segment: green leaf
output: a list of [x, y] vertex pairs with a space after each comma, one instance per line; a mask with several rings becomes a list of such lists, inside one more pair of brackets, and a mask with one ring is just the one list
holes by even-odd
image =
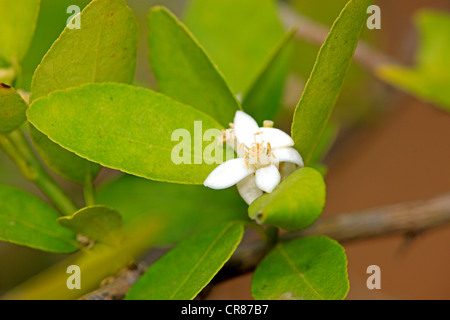
[[234, 189], [214, 190], [200, 186], [196, 186], [162, 183], [131, 176], [125, 175], [98, 189], [97, 202], [116, 209], [122, 214], [124, 226], [126, 231], [138, 224], [144, 225], [156, 219], [165, 225], [158, 244], [173, 244], [197, 232], [206, 230], [226, 222], [236, 220], [248, 221], [247, 212], [247, 206]]
[[[85, 294], [97, 289], [102, 280], [111, 276], [115, 275], [132, 261], [141, 255], [143, 251], [151, 247], [153, 240], [159, 236], [160, 226], [156, 220], [155, 223], [143, 226], [137, 226], [124, 240], [119, 246], [111, 246], [98, 243], [90, 249], [81, 250], [75, 254], [65, 259], [26, 281], [6, 294], [2, 296], [2, 299], [11, 300], [53, 300], [76, 299]], [[81, 288], [76, 290], [69, 289], [66, 284], [69, 276], [66, 269], [72, 265], [76, 265], [80, 267], [81, 273]], [[122, 297], [117, 296], [118, 300]]]
[[0, 56], [12, 64], [17, 64], [23, 59], [29, 48], [34, 32], [39, 12], [40, 0], [17, 0], [13, 1], [0, 1]]
[[89, 239], [112, 245], [119, 245], [123, 239], [123, 225], [121, 216], [119, 212], [105, 206], [96, 205], [83, 208], [71, 216], [60, 217], [57, 221], [60, 225], [78, 234], [88, 237]]
[[46, 96], [52, 92], [72, 87], [76, 87], [89, 82], [121, 82], [130, 83], [133, 79], [136, 61], [137, 25], [132, 12], [124, 0], [93, 0], [80, 14], [81, 29], [70, 29], [66, 27], [58, 39], [44, 57], [33, 78], [30, 102], [41, 97]]
[[0, 61], [0, 83], [3, 83], [8, 85], [12, 85], [14, 83], [15, 75], [16, 77], [16, 72], [13, 67], [2, 67], [1, 64], [1, 58]]
[[257, 268], [252, 279], [251, 290], [255, 299], [274, 300], [333, 300], [344, 299], [349, 289], [349, 284], [347, 272], [347, 261], [344, 248], [335, 241], [323, 236], [314, 236], [300, 239], [277, 245], [264, 259]]
[[449, 88], [450, 78], [450, 62], [449, 58], [450, 54], [450, 15], [444, 12], [420, 11], [416, 17], [416, 24], [419, 30], [420, 38], [420, 45], [417, 54], [415, 67], [406, 67], [394, 65], [383, 65], [377, 71], [378, 76], [384, 80], [424, 100], [429, 101], [450, 112], [450, 92]]
[[270, 59], [261, 72], [244, 97], [242, 105], [245, 111], [252, 115], [260, 124], [265, 120], [269, 120], [274, 118], [279, 108], [282, 96], [287, 73], [287, 64], [291, 49], [290, 43], [295, 31], [291, 31], [280, 41]]
[[15, 89], [4, 84], [0, 82], [0, 134], [8, 133], [16, 129], [22, 125], [26, 120], [26, 111], [28, 107], [27, 103], [26, 103], [18, 92]]
[[209, 283], [214, 276], [231, 256], [242, 239], [244, 229], [242, 223], [236, 222], [232, 222], [203, 232], [201, 232], [182, 242], [176, 247], [152, 265], [127, 294], [126, 299], [131, 300], [186, 300], [195, 298], [198, 293]]
[[362, 28], [365, 24], [367, 16], [366, 9], [374, 0], [350, 0], [344, 8], [334, 23], [329, 34], [319, 52], [313, 69], [295, 111], [292, 126], [292, 136], [295, 142], [295, 146], [302, 156], [307, 166], [318, 143], [334, 107], [359, 38]]
[[60, 176], [75, 183], [85, 184], [89, 176], [93, 180], [100, 170], [100, 166], [84, 159], [63, 148], [59, 145], [50, 140], [47, 136], [43, 134], [33, 126], [30, 126], [30, 134], [34, 145], [41, 158], [47, 165], [50, 168]]
[[78, 244], [75, 238], [75, 234], [59, 226], [56, 220], [60, 215], [54, 209], [39, 199], [21, 190], [6, 186], [0, 184], [0, 240], [14, 243], [45, 251], [60, 253], [68, 253], [78, 250]]
[[66, 13], [70, 5], [77, 5], [81, 10], [92, 1], [90, 0], [43, 0], [40, 7], [38, 19], [34, 36], [27, 54], [21, 64], [22, 73], [20, 81], [23, 89], [29, 92], [31, 91], [31, 83], [34, 72], [39, 65], [42, 59], [54, 42], [60, 35], [66, 26], [67, 20], [71, 14]]
[[210, 60], [204, 50], [177, 18], [164, 8], [160, 7], [155, 7], [150, 10], [148, 21], [149, 27], [149, 59], [158, 84], [158, 90], [183, 103], [194, 107], [210, 115], [226, 127], [233, 120], [236, 110], [241, 108], [214, 64]]
[[[58, 39], [44, 57], [33, 77], [30, 100], [31, 102], [52, 92], [92, 82], [122, 82], [129, 83], [133, 80], [136, 62], [137, 32], [137, 25], [132, 12], [124, 0], [94, 0], [81, 13], [80, 19], [81, 29], [70, 29], [66, 27]], [[94, 178], [100, 167], [95, 166], [53, 143], [32, 127], [31, 135], [38, 151], [49, 167], [61, 176], [78, 183], [85, 183], [88, 169], [95, 173], [90, 175]], [[75, 108], [71, 104], [67, 108]]]
[[253, 202], [248, 209], [249, 215], [252, 219], [256, 219], [260, 223], [274, 226], [289, 230], [296, 230], [304, 228], [312, 224], [322, 212], [324, 207], [326, 194], [325, 189], [325, 183], [321, 174], [312, 168], [302, 168], [297, 170], [280, 183], [280, 184], [271, 194], [265, 194]]
[[310, 166], [322, 173], [323, 176], [327, 169], [327, 168], [322, 162], [331, 148], [335, 141], [339, 132], [339, 127], [336, 123], [330, 122], [326, 126], [323, 133], [320, 138], [315, 149], [311, 156], [310, 161]]
[[[203, 131], [222, 126], [207, 115], [191, 107], [182, 104], [156, 92], [127, 85], [110, 83], [111, 84], [91, 84], [54, 93], [48, 97], [37, 100], [28, 108], [28, 119], [34, 126], [47, 135], [55, 142], [82, 157], [108, 167], [150, 179], [180, 183], [201, 184], [215, 166], [214, 161], [222, 160], [213, 155], [203, 154], [204, 149], [210, 145], [217, 146], [215, 139], [206, 146], [202, 146]], [[175, 147], [179, 145], [186, 146], [182, 150], [187, 163], [176, 164], [171, 157], [178, 157], [179, 150]], [[171, 140], [175, 130], [183, 130], [186, 136], [181, 142]], [[191, 136], [195, 146], [191, 148]]]
[[279, 42], [283, 37], [284, 31], [278, 18], [275, 1], [271, 0], [217, 0], [213, 1], [207, 0], [192, 0], [188, 5], [184, 20], [187, 26], [201, 43], [222, 72], [235, 94], [245, 94], [257, 80]]

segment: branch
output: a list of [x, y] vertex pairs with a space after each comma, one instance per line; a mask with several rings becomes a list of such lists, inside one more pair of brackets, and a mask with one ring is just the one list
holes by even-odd
[[[288, 241], [307, 236], [320, 235], [326, 235], [340, 242], [345, 242], [399, 233], [414, 235], [424, 231], [450, 222], [450, 193], [426, 200], [409, 202], [332, 216], [321, 217], [311, 226], [300, 231], [282, 233], [279, 241]], [[266, 254], [267, 250], [263, 241], [256, 241], [251, 243], [240, 246], [235, 253], [213, 280], [211, 285], [253, 271], [258, 264]], [[130, 288], [139, 278], [142, 273], [149, 266], [141, 264], [139, 268], [129, 269], [124, 270], [109, 284], [81, 298], [87, 300], [108, 299], [122, 299]]]
[[[288, 29], [295, 26], [296, 29], [295, 36], [319, 47], [323, 44], [329, 32], [329, 27], [323, 25], [297, 12], [290, 6], [284, 3], [280, 3], [280, 10], [284, 23]], [[362, 66], [373, 72], [382, 64], [396, 63], [394, 59], [379, 51], [369, 44], [361, 40], [360, 40], [354, 54], [354, 60]]]
[[71, 215], [77, 211], [77, 207], [72, 201], [46, 171], [34, 152], [20, 129], [4, 135], [0, 134], [0, 148], [19, 168], [25, 178], [37, 185], [48, 198], [63, 215]]

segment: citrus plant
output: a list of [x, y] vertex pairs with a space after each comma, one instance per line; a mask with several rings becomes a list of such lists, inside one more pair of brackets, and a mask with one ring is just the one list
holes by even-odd
[[[326, 203], [326, 187], [320, 162], [324, 140], [329, 139], [329, 120], [357, 45], [372, 0], [350, 0], [342, 9], [320, 49], [291, 121], [290, 134], [276, 128], [275, 117], [280, 110], [294, 30], [285, 30], [278, 17], [274, 0], [192, 0], [182, 21], [165, 7], [151, 7], [146, 20], [148, 57], [157, 86], [157, 90], [142, 87], [134, 80], [139, 34], [135, 16], [124, 0], [92, 0], [73, 20], [79, 19], [79, 28], [68, 25], [49, 49], [34, 72], [29, 93], [23, 90], [22, 62], [29, 48], [39, 14], [40, 0], [0, 1], [0, 148], [20, 169], [23, 175], [41, 189], [45, 199], [6, 185], [0, 185], [0, 240], [54, 253], [71, 255], [32, 281], [6, 295], [13, 298], [77, 298], [97, 288], [100, 281], [139, 259], [143, 253], [153, 248], [168, 248], [167, 252], [150, 266], [126, 295], [125, 299], [193, 299], [207, 286], [233, 255], [248, 230], [256, 230], [265, 241], [264, 253], [252, 278], [251, 292], [255, 299], [344, 299], [349, 289], [346, 253], [339, 243], [325, 236], [304, 237], [284, 242], [277, 235], [284, 230], [297, 231], [312, 225], [321, 214]], [[448, 97], [432, 95], [446, 80], [427, 60], [446, 60], [424, 48], [420, 53], [417, 70], [387, 65], [379, 71], [381, 77], [424, 98], [440, 102], [448, 108]], [[72, 291], [67, 288], [65, 267], [76, 264], [84, 275], [82, 290]], [[436, 14], [428, 13], [420, 16], [418, 21], [428, 41], [425, 45], [432, 46], [433, 19], [449, 19]], [[84, 204], [65, 192], [57, 182], [62, 178], [83, 186]], [[120, 177], [97, 187], [94, 182], [102, 167], [120, 172]]]

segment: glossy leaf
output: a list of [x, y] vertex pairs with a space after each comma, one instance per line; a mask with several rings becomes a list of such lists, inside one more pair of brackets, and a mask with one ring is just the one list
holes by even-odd
[[232, 222], [211, 229], [207, 231], [198, 233], [181, 243], [152, 265], [127, 294], [126, 299], [131, 300], [186, 300], [195, 298], [198, 293], [207, 285], [230, 257], [242, 239], [244, 229], [242, 223], [236, 222]]
[[271, 0], [217, 0], [213, 1], [207, 0], [194, 0], [189, 2], [184, 19], [186, 25], [204, 47], [223, 74], [235, 94], [246, 94], [259, 76], [270, 59], [272, 53], [283, 37], [284, 31], [278, 18], [275, 1]]
[[428, 11], [421, 11], [416, 17], [416, 24], [420, 33], [420, 46], [417, 53], [416, 66], [412, 67], [408, 67], [393, 65], [382, 65], [377, 72], [382, 79], [424, 100], [432, 102], [446, 110], [450, 111], [450, 92], [449, 88], [450, 78], [450, 16], [448, 13]]
[[247, 220], [247, 206], [234, 189], [214, 190], [200, 186], [196, 186], [162, 183], [131, 176], [125, 175], [98, 189], [97, 202], [116, 209], [120, 212], [123, 218], [124, 227], [126, 231], [132, 229], [134, 225], [145, 225], [157, 220], [164, 225], [163, 231], [157, 242], [159, 244], [171, 244], [176, 243], [197, 232], [204, 231], [223, 223], [234, 220]]
[[183, 103], [194, 107], [208, 114], [225, 126], [233, 121], [236, 110], [240, 109], [240, 106], [214, 64], [211, 61], [203, 49], [186, 28], [169, 11], [161, 7], [155, 7], [150, 10], [148, 21], [149, 25], [149, 59], [158, 84], [159, 91]]
[[[124, 0], [94, 0], [81, 13], [80, 19], [81, 29], [72, 29], [66, 28], [42, 60], [33, 77], [30, 100], [31, 102], [52, 92], [92, 82], [131, 82], [134, 75], [136, 60], [137, 34], [137, 26], [133, 14]], [[89, 169], [93, 178], [100, 168], [80, 158], [50, 141], [37, 130], [31, 127], [31, 135], [38, 151], [49, 167], [62, 176], [77, 183], [84, 183]], [[71, 105], [67, 108], [76, 108]]]
[[287, 74], [287, 64], [290, 53], [290, 43], [294, 33], [293, 31], [287, 33], [277, 46], [274, 51], [268, 62], [264, 67], [261, 72], [244, 97], [242, 104], [245, 111], [252, 115], [257, 122], [261, 123], [265, 120], [275, 119], [274, 118], [279, 108], [281, 101], [285, 82]]
[[54, 209], [39, 199], [21, 190], [6, 186], [0, 184], [0, 240], [14, 243], [45, 251], [60, 253], [68, 253], [78, 250], [78, 244], [75, 238], [75, 234], [58, 225], [56, 219], [60, 216]]
[[[156, 92], [127, 85], [109, 83], [111, 84], [91, 84], [54, 93], [48, 97], [35, 101], [28, 110], [28, 119], [37, 128], [63, 147], [87, 159], [108, 167], [150, 179], [180, 183], [201, 184], [215, 165], [205, 163], [220, 160], [203, 153], [206, 146], [202, 146], [203, 131], [214, 128], [220, 128], [220, 124], [205, 114], [193, 108], [182, 104]], [[171, 156], [177, 156], [179, 152], [175, 146], [187, 141], [189, 147], [182, 150], [184, 156], [188, 156], [190, 163], [175, 164]], [[182, 130], [189, 135], [186, 141], [172, 141], [172, 135], [175, 130]], [[190, 136], [194, 142], [194, 147], [190, 149], [191, 143]], [[207, 144], [217, 145], [215, 139]], [[202, 127], [195, 129], [195, 121]]]
[[22, 125], [26, 120], [26, 112], [28, 105], [21, 96], [15, 89], [4, 84], [0, 82], [0, 134], [4, 134], [12, 131], [16, 129]]
[[296, 230], [304, 228], [312, 224], [318, 217], [322, 213], [325, 202], [325, 184], [322, 175], [312, 168], [302, 168], [297, 170], [280, 183], [279, 185], [272, 193], [266, 194], [255, 200], [250, 206], [248, 210], [250, 217], [257, 220], [260, 223], [274, 226], [289, 230]]
[[97, 205], [83, 208], [71, 216], [62, 217], [57, 220], [60, 225], [76, 233], [87, 237], [88, 239], [98, 241], [106, 244], [119, 245], [123, 239], [123, 225], [121, 216], [119, 212], [105, 206]]
[[295, 111], [292, 126], [292, 136], [295, 142], [295, 146], [302, 156], [306, 166], [309, 162], [312, 154], [318, 143], [334, 107], [343, 83], [347, 70], [349, 66], [362, 29], [366, 22], [367, 16], [366, 9], [374, 0], [350, 0], [334, 23], [329, 34], [319, 52], [313, 69]]
[[274, 300], [333, 300], [344, 299], [349, 289], [349, 285], [347, 273], [347, 261], [344, 248], [335, 241], [323, 236], [316, 236], [296, 240], [278, 245], [267, 255], [257, 268], [252, 279], [251, 291], [255, 299]]
[[39, 12], [40, 0], [17, 0], [13, 1], [0, 1], [0, 57], [13, 64], [17, 64], [23, 59], [29, 48], [34, 32]]

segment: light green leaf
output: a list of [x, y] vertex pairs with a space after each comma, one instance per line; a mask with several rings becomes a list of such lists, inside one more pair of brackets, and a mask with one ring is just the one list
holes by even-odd
[[12, 85], [14, 81], [16, 74], [16, 72], [13, 67], [2, 67], [1, 64], [1, 60], [0, 62], [0, 83], [3, 83], [8, 85]]
[[307, 166], [318, 143], [334, 107], [360, 35], [362, 28], [365, 24], [367, 16], [366, 11], [368, 6], [373, 3], [373, 0], [350, 0], [339, 15], [319, 52], [313, 69], [295, 111], [292, 126], [292, 136], [295, 142], [295, 146], [302, 156]]
[[91, 240], [93, 240], [112, 245], [119, 245], [123, 239], [123, 227], [122, 218], [119, 212], [105, 206], [97, 205], [83, 208], [72, 215], [59, 218], [57, 221], [60, 225], [78, 234], [85, 236]]
[[249, 216], [260, 223], [274, 226], [289, 230], [296, 230], [304, 228], [312, 224], [322, 212], [324, 207], [326, 194], [325, 189], [325, 183], [321, 174], [312, 168], [302, 168], [297, 170], [280, 183], [280, 184], [271, 194], [265, 194], [253, 202], [248, 209]]
[[394, 65], [383, 65], [377, 71], [378, 76], [384, 80], [424, 100], [429, 101], [446, 110], [450, 111], [450, 92], [449, 88], [450, 80], [450, 15], [444, 12], [420, 11], [416, 17], [416, 24], [419, 30], [421, 43], [417, 55], [415, 67], [406, 67]]
[[4, 84], [0, 82], [0, 134], [4, 134], [12, 131], [16, 129], [22, 125], [26, 120], [26, 111], [28, 107], [27, 103], [26, 103], [18, 92], [15, 89]]
[[[37, 100], [28, 108], [28, 119], [34, 126], [47, 135], [55, 142], [86, 159], [96, 162], [108, 167], [150, 179], [180, 183], [201, 184], [215, 166], [214, 162], [219, 160], [219, 154], [202, 153], [209, 145], [217, 146], [215, 139], [202, 146], [203, 131], [210, 129], [221, 128], [220, 124], [205, 114], [193, 108], [182, 104], [156, 92], [127, 85], [110, 83], [111, 84], [91, 84], [54, 93], [48, 97]], [[183, 145], [182, 151], [187, 163], [176, 164], [171, 158], [177, 159], [180, 150], [176, 146]], [[187, 137], [182, 136], [181, 143], [178, 136], [172, 142], [172, 134], [177, 130], [182, 130]], [[191, 147], [191, 136], [195, 146]]]
[[201, 43], [222, 72], [235, 94], [246, 94], [262, 73], [263, 68], [270, 59], [271, 54], [283, 37], [284, 31], [278, 18], [275, 1], [271, 0], [217, 0], [213, 1], [207, 0], [191, 0], [187, 8], [184, 20], [187, 26]]
[[344, 299], [349, 289], [349, 284], [347, 272], [347, 261], [344, 248], [335, 241], [323, 236], [316, 236], [296, 240], [278, 245], [267, 255], [257, 268], [252, 279], [251, 291], [255, 299], [272, 300], [335, 300]]
[[0, 184], [0, 240], [14, 243], [45, 251], [60, 253], [68, 253], [78, 250], [78, 244], [75, 238], [75, 234], [58, 225], [56, 221], [59, 215], [54, 209], [39, 199], [21, 190], [6, 186]]
[[126, 299], [131, 300], [187, 300], [195, 298], [198, 293], [209, 283], [214, 276], [231, 256], [242, 239], [244, 229], [242, 223], [236, 222], [232, 222], [221, 226], [213, 228], [207, 231], [201, 232], [182, 242], [176, 247], [152, 265], [127, 294]]
[[82, 11], [80, 17], [81, 29], [70, 29], [66, 27], [58, 39], [44, 57], [33, 78], [30, 102], [55, 91], [72, 87], [76, 87], [89, 82], [121, 82], [130, 83], [133, 79], [136, 61], [137, 25], [132, 12], [124, 0], [94, 0]]
[[214, 190], [200, 186], [194, 186], [164, 183], [152, 181], [132, 176], [125, 175], [98, 189], [97, 202], [115, 208], [122, 214], [125, 231], [137, 224], [143, 225], [156, 219], [164, 223], [165, 228], [158, 240], [158, 244], [172, 244], [184, 239], [196, 232], [203, 231], [229, 221], [236, 220], [247, 221], [247, 206], [234, 189]]
[[[33, 77], [30, 100], [31, 102], [52, 92], [92, 82], [131, 82], [135, 71], [137, 40], [137, 25], [132, 12], [124, 0], [94, 0], [81, 12], [80, 21], [81, 29], [72, 29], [66, 28], [42, 60]], [[31, 135], [38, 151], [49, 167], [62, 176], [77, 183], [85, 183], [87, 170], [97, 173], [100, 166], [95, 166], [53, 143], [32, 127]], [[71, 105], [66, 106], [70, 109], [75, 107]]]
[[150, 10], [148, 21], [149, 25], [149, 57], [153, 72], [157, 80], [159, 91], [183, 103], [196, 108], [208, 114], [225, 126], [233, 121], [236, 110], [240, 109], [240, 106], [214, 64], [210, 60], [204, 50], [177, 18], [164, 8], [160, 7], [155, 7]]
[[244, 97], [242, 105], [245, 111], [252, 115], [260, 124], [265, 120], [269, 120], [274, 118], [279, 108], [282, 96], [287, 73], [287, 63], [291, 50], [290, 42], [295, 32], [291, 31], [280, 41], [270, 59], [261, 72]]
[[16, 0], [14, 1], [0, 1], [0, 56], [2, 57], [10, 63], [16, 65], [23, 59], [29, 48], [34, 32], [39, 12], [40, 0]]
[[34, 145], [41, 158], [47, 165], [50, 168], [60, 176], [75, 183], [84, 184], [90, 176], [92, 181], [100, 171], [100, 166], [84, 159], [63, 148], [59, 145], [50, 140], [47, 136], [43, 134], [33, 126], [30, 126], [30, 134]]

